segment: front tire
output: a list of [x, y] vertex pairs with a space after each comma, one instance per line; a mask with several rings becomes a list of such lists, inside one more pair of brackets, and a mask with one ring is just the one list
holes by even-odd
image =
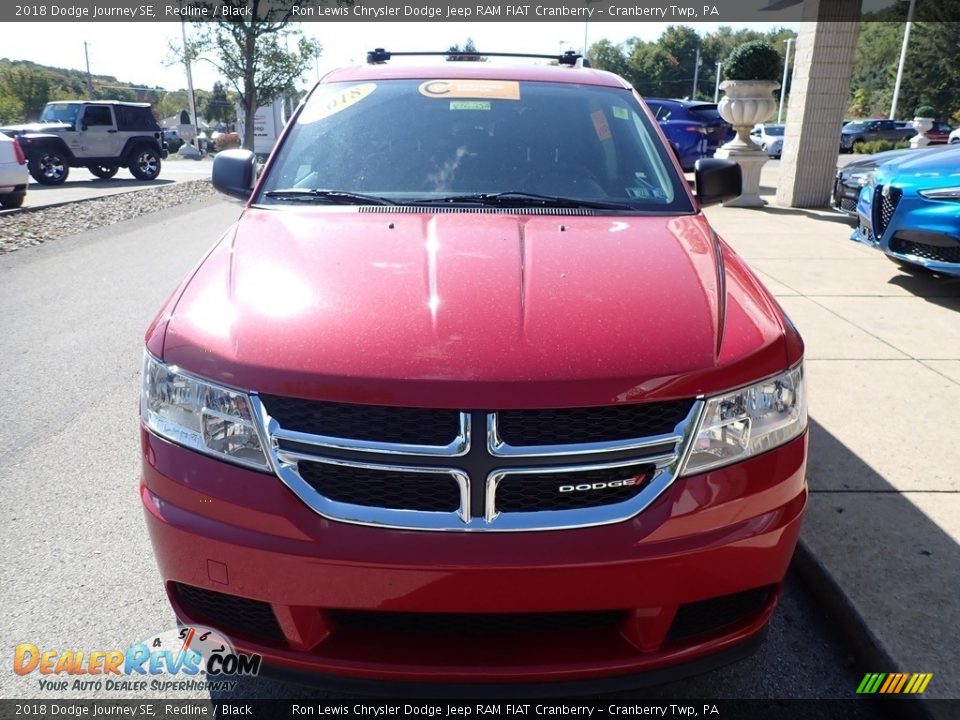
[[31, 176], [40, 184], [51, 186], [59, 185], [66, 181], [69, 173], [69, 164], [63, 154], [57, 151], [41, 151], [32, 157], [29, 162], [28, 167]]
[[21, 207], [25, 199], [26, 191], [21, 191], [12, 193], [0, 195], [0, 206], [4, 209], [13, 209]]
[[117, 166], [95, 165], [91, 165], [87, 168], [92, 174], [101, 179], [109, 179], [116, 175], [119, 169], [120, 168]]
[[141, 146], [134, 151], [129, 167], [131, 174], [139, 180], [151, 181], [157, 178], [160, 172], [161, 162], [158, 153], [149, 147]]

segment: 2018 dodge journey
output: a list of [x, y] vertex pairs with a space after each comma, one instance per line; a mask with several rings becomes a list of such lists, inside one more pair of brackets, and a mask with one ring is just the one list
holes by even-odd
[[216, 187], [247, 202], [238, 219], [169, 299], [147, 331], [142, 394], [142, 501], [165, 589], [181, 622], [213, 626], [272, 668], [381, 689], [405, 683], [611, 688], [696, 671], [740, 657], [754, 647], [771, 615], [796, 542], [805, 504], [806, 416], [802, 342], [796, 330], [751, 270], [713, 231], [699, 208], [739, 194], [739, 167], [723, 160], [700, 160], [692, 192], [656, 122], [628, 83], [565, 54], [550, 65], [494, 58], [489, 62], [412, 61], [376, 50], [365, 65], [330, 72], [299, 106], [259, 178], [252, 152], [220, 152], [213, 170]]

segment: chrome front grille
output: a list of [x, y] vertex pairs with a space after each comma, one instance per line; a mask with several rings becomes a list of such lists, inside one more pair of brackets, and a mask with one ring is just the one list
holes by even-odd
[[352, 523], [417, 530], [476, 531], [550, 530], [607, 524], [629, 519], [643, 510], [673, 482], [703, 407], [702, 401], [689, 400], [589, 408], [487, 412], [382, 407], [317, 402], [265, 395], [253, 398], [274, 471], [308, 506], [326, 518]]

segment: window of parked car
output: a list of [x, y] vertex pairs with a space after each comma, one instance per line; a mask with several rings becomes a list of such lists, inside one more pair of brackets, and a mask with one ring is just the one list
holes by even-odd
[[83, 116], [83, 124], [87, 126], [113, 126], [113, 117], [109, 106], [95, 105], [90, 105], [85, 108]]
[[687, 109], [688, 113], [694, 118], [706, 122], [712, 122], [721, 119], [716, 105], [712, 104], [700, 105], [692, 106]]
[[80, 103], [56, 103], [47, 105], [42, 112], [40, 122], [49, 122], [66, 123], [72, 125], [76, 123], [77, 117], [82, 106]]

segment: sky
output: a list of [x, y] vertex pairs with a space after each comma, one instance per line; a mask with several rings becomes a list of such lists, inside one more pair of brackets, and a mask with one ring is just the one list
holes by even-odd
[[[306, 34], [317, 38], [325, 46], [322, 55], [311, 71], [305, 74], [303, 86], [316, 80], [319, 75], [336, 67], [365, 60], [366, 51], [378, 47], [394, 50], [444, 50], [452, 44], [463, 45], [469, 36], [481, 52], [533, 52], [554, 53], [583, 47], [586, 29], [588, 45], [605, 38], [616, 44], [635, 36], [645, 40], [655, 40], [669, 24], [649, 22], [636, 23], [530, 22], [436, 23], [338, 22], [334, 24], [302, 23]], [[169, 90], [186, 88], [184, 65], [168, 62], [173, 55], [169, 48], [181, 44], [181, 23], [45, 23], [0, 23], [0, 56], [13, 60], [28, 60], [50, 66], [81, 70], [85, 68], [84, 41], [88, 43], [91, 73], [115, 76], [119, 80], [137, 85], [160, 86]], [[199, 62], [192, 67], [195, 88], [209, 90], [220, 74], [207, 63]], [[725, 23], [736, 27], [746, 27], [764, 31], [783, 24], [759, 23]], [[715, 30], [722, 23], [690, 23], [700, 35]]]

